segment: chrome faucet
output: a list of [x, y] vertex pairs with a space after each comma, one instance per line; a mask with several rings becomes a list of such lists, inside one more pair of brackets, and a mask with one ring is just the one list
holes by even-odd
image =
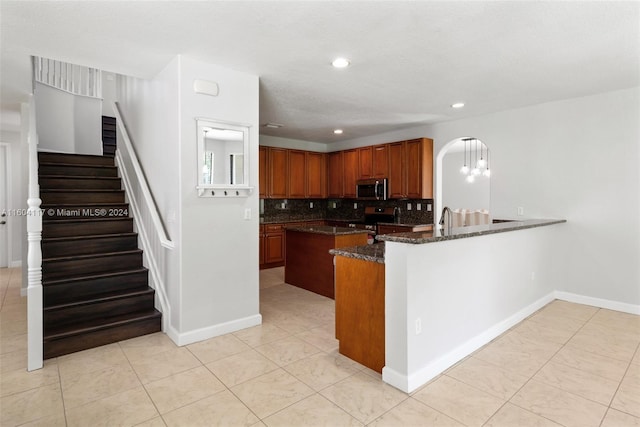
[[445, 215], [448, 214], [448, 219], [447, 228], [450, 233], [452, 226], [452, 213], [449, 207], [445, 206], [442, 211], [441, 216], [439, 223], [441, 229], [444, 229], [445, 219]]

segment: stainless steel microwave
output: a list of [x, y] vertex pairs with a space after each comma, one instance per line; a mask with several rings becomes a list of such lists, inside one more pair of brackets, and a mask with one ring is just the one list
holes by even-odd
[[356, 198], [363, 200], [387, 200], [387, 178], [380, 178], [378, 179], [372, 179], [358, 180], [356, 183]]

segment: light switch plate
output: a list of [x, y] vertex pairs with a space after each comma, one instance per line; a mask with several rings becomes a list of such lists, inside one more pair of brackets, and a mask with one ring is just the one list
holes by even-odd
[[309, 203], [309, 208], [312, 209], [313, 209], [314, 205], [314, 203], [312, 202]]
[[358, 204], [356, 203], [354, 203], [353, 208], [356, 209], [358, 208]]
[[407, 203], [407, 210], [410, 211], [412, 210], [412, 205], [411, 203]]
[[432, 206], [431, 204], [427, 204], [427, 211], [431, 212], [432, 210]]
[[421, 211], [422, 209], [422, 205], [421, 203], [417, 203], [416, 206], [416, 210]]
[[246, 220], [250, 220], [251, 218], [251, 210], [250, 208], [246, 208], [244, 211], [244, 219]]

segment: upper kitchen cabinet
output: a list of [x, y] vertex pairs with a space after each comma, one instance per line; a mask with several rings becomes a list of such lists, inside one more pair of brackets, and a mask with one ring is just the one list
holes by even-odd
[[411, 140], [388, 144], [389, 166], [388, 182], [389, 190], [389, 198], [400, 198], [423, 199], [432, 198], [433, 194], [433, 140], [425, 138]]
[[288, 150], [288, 165], [287, 169], [288, 189], [288, 198], [305, 198], [307, 189], [306, 174], [307, 164], [306, 166], [307, 157], [305, 151], [295, 150]]
[[306, 152], [306, 170], [307, 174], [306, 177], [307, 191], [306, 193], [308, 198], [325, 198], [327, 195], [326, 164], [326, 154], [313, 152]]
[[373, 177], [373, 167], [372, 146], [358, 148], [359, 179], [367, 179]]
[[268, 170], [267, 175], [268, 190], [267, 197], [274, 198], [278, 198], [282, 199], [287, 198], [288, 194], [287, 182], [288, 154], [286, 149], [270, 147], [268, 149]]
[[327, 170], [328, 192], [328, 197], [333, 198], [344, 197], [344, 179], [343, 152], [341, 151], [328, 153], [327, 158]]
[[359, 178], [359, 164], [358, 150], [356, 149], [344, 151], [343, 167], [344, 173], [344, 198], [356, 198], [356, 183]]
[[268, 184], [267, 180], [268, 174], [268, 148], [261, 146], [259, 148], [259, 198], [266, 198], [268, 191]]
[[372, 151], [372, 178], [388, 178], [389, 170], [389, 149], [387, 143], [382, 145], [378, 145], [371, 147]]

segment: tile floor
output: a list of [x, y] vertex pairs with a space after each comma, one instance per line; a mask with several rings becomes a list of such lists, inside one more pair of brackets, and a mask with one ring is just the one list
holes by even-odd
[[261, 308], [265, 324], [180, 348], [161, 333], [125, 341], [47, 361], [43, 369], [26, 373], [26, 299], [19, 297], [20, 269], [1, 269], [0, 274], [1, 369], [0, 426], [28, 425], [35, 426], [215, 426], [342, 426], [594, 426], [640, 426], [640, 317], [556, 300], [409, 396], [382, 382], [378, 374], [338, 354], [333, 332], [334, 312], [332, 301], [283, 283], [283, 269], [261, 271]]

